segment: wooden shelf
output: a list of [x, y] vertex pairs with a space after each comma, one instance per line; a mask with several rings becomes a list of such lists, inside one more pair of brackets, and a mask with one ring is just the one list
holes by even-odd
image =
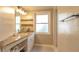
[[19, 52], [26, 46], [22, 46], [21, 48], [16, 51]]
[[33, 24], [20, 24], [23, 26], [33, 26]]
[[21, 21], [33, 21], [33, 19], [21, 19]]

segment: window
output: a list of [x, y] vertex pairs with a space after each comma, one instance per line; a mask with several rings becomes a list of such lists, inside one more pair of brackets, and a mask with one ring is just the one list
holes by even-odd
[[20, 16], [16, 16], [16, 32], [19, 32], [20, 30]]
[[48, 14], [41, 14], [43, 15], [39, 14], [41, 15], [36, 15], [36, 32], [48, 32]]

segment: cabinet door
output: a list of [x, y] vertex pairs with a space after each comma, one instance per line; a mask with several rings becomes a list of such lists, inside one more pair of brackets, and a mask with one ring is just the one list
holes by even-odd
[[31, 51], [33, 45], [32, 44], [32, 40], [31, 35], [28, 39], [28, 43], [27, 41], [28, 45], [27, 43], [28, 47], [27, 49], [29, 53], [30, 50]]
[[0, 47], [0, 52], [2, 52], [1, 49]]
[[34, 32], [31, 36], [31, 42], [32, 40], [31, 45], [33, 49], [34, 43]]
[[34, 34], [32, 34], [32, 35], [28, 37], [28, 43], [27, 41], [28, 45], [27, 43], [28, 47], [27, 50], [30, 51], [31, 51], [34, 45]]

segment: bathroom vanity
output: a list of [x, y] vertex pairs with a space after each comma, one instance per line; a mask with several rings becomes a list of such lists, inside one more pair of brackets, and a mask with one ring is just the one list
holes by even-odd
[[34, 45], [34, 34], [35, 36], [34, 32], [29, 32], [27, 33], [19, 33], [16, 35], [11, 36], [4, 40], [0, 41], [0, 51], [3, 52], [30, 52]]

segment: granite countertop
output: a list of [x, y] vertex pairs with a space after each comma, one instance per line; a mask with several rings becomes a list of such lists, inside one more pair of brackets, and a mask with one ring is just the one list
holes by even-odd
[[0, 47], [2, 47], [12, 43], [22, 39], [22, 38], [26, 37], [27, 38], [30, 34], [31, 36], [32, 32], [28, 33], [19, 33], [16, 35], [11, 36], [4, 40], [0, 41]]

